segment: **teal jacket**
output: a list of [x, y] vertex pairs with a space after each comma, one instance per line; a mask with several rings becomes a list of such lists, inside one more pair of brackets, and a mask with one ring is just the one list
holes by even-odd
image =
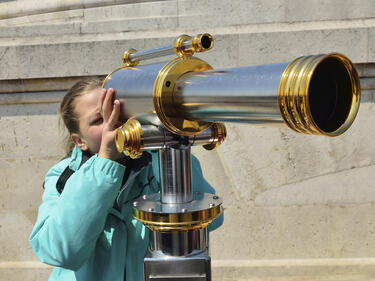
[[[143, 194], [159, 192], [159, 182], [158, 153], [152, 153], [152, 163], [139, 171], [130, 173], [125, 188], [120, 192], [123, 176], [127, 168], [119, 163], [94, 155], [80, 167], [82, 152], [79, 148], [75, 147], [72, 152], [71, 156], [59, 162], [48, 171], [44, 184], [45, 190], [36, 223], [30, 236], [30, 244], [38, 257], [42, 262], [55, 266], [48, 280], [71, 281], [143, 281], [143, 260], [147, 252], [150, 238], [150, 230], [132, 217], [132, 210], [131, 203], [133, 199]], [[214, 193], [214, 189], [203, 178], [199, 162], [194, 156], [192, 162], [193, 193]], [[60, 176], [68, 165], [74, 172], [68, 180], [61, 195], [56, 188], [56, 184]], [[212, 222], [208, 228], [209, 232], [222, 224], [223, 215]], [[119, 207], [114, 208], [115, 200]]]

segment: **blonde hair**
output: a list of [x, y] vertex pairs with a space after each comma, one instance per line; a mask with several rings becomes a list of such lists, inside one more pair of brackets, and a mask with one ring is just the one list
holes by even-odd
[[60, 117], [69, 133], [65, 138], [64, 148], [67, 153], [73, 149], [74, 145], [71, 139], [71, 133], [80, 133], [79, 126], [79, 120], [77, 116], [75, 111], [76, 99], [81, 96], [90, 92], [98, 88], [101, 88], [103, 80], [97, 77], [90, 77], [82, 80], [73, 85], [68, 91], [64, 97], [60, 105]]

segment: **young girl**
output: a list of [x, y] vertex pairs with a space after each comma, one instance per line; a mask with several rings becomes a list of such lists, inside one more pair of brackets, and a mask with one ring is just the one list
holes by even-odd
[[[142, 224], [132, 217], [131, 202], [141, 195], [159, 192], [158, 154], [154, 152], [143, 154], [141, 158], [132, 160], [117, 151], [114, 142], [116, 129], [128, 120], [121, 110], [120, 101], [114, 98], [115, 94], [113, 89], [103, 90], [101, 80], [91, 78], [79, 82], [70, 89], [63, 99], [60, 109], [60, 114], [70, 135], [69, 154], [49, 170], [44, 181], [45, 190], [35, 226], [30, 236], [30, 242], [35, 253], [41, 261], [54, 266], [49, 280], [80, 281], [84, 280], [91, 281], [139, 281], [143, 280], [143, 260], [146, 254], [150, 239], [150, 231]], [[214, 193], [213, 188], [204, 180], [198, 160], [193, 156], [192, 163], [192, 173], [193, 191]], [[222, 222], [222, 216], [209, 226], [209, 231], [217, 228]]]

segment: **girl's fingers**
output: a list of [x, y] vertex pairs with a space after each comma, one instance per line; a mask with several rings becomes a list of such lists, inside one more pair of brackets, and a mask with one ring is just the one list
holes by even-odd
[[113, 128], [115, 128], [117, 124], [120, 114], [120, 102], [119, 100], [115, 100], [113, 104], [113, 109], [111, 114], [108, 120], [108, 124]]
[[106, 94], [107, 90], [103, 88], [101, 91], [101, 95], [99, 96], [98, 103], [97, 107], [98, 107], [99, 112], [102, 112], [103, 103], [106, 96]]
[[102, 109], [102, 116], [104, 121], [106, 121], [110, 118], [113, 108], [113, 94], [114, 92], [112, 88], [108, 89], [103, 102]]

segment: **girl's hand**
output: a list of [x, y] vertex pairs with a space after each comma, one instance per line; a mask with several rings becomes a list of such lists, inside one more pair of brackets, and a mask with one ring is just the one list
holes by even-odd
[[114, 99], [115, 91], [111, 88], [107, 89], [109, 90], [103, 89], [100, 97], [98, 101], [98, 107], [103, 119], [103, 124], [101, 144], [99, 149], [98, 156], [116, 161], [125, 156], [116, 149], [115, 140], [116, 129], [118, 128], [119, 119], [120, 115], [120, 102], [118, 99]]

